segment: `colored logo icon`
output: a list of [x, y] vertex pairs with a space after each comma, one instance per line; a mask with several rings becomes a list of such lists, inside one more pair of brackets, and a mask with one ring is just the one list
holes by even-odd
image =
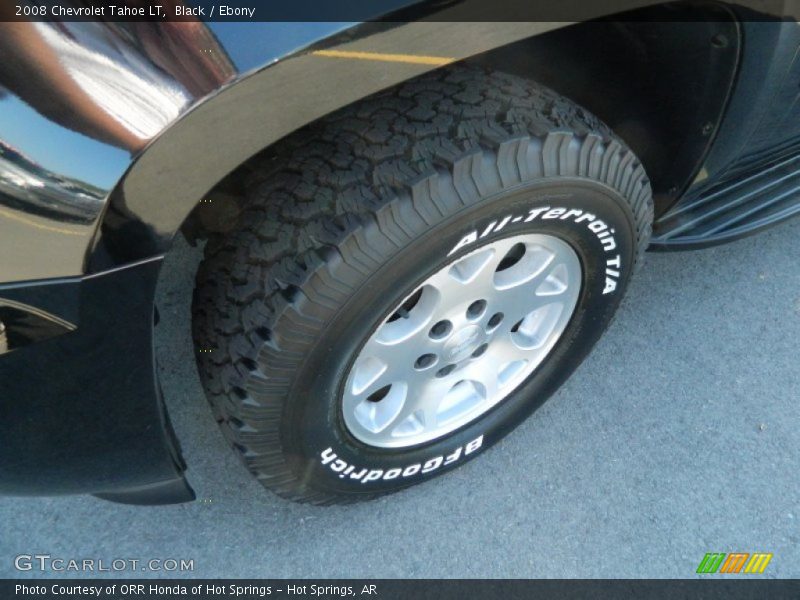
[[735, 574], [743, 573], [748, 574], [762, 574], [773, 557], [773, 553], [706, 553], [696, 570], [697, 573], [706, 574], [720, 573]]

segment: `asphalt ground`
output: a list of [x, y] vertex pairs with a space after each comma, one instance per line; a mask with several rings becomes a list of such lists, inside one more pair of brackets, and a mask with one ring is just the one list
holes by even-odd
[[[704, 251], [648, 255], [612, 327], [566, 385], [538, 412], [501, 443], [450, 475], [386, 498], [356, 506], [323, 508], [291, 504], [264, 491], [236, 460], [217, 429], [198, 382], [189, 331], [189, 302], [199, 251], [182, 244], [170, 255], [159, 294], [158, 354], [164, 391], [199, 501], [169, 507], [130, 507], [86, 497], [38, 498], [0, 498], [0, 577], [43, 576], [40, 572], [14, 570], [15, 555], [44, 553], [63, 558], [193, 559], [193, 577], [691, 577], [706, 552], [772, 552], [765, 577], [800, 577], [800, 264], [800, 219], [732, 244]], [[165, 576], [164, 572], [123, 572], [124, 576]]]

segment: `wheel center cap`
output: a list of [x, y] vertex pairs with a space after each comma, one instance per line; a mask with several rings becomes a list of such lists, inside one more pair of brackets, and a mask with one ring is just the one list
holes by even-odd
[[461, 329], [453, 334], [445, 346], [443, 356], [447, 362], [458, 362], [470, 356], [481, 343], [485, 340], [486, 336], [482, 328], [476, 325], [471, 325]]

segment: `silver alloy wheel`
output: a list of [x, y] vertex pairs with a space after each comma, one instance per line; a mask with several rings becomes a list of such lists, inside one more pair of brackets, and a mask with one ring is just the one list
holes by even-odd
[[364, 344], [346, 379], [342, 403], [344, 420], [351, 434], [367, 445], [386, 448], [403, 448], [434, 440], [471, 422], [504, 399], [536, 369], [562, 335], [574, 311], [580, 293], [582, 277], [581, 263], [572, 247], [557, 237], [541, 234], [525, 234], [494, 241], [450, 263], [428, 278], [393, 311]]

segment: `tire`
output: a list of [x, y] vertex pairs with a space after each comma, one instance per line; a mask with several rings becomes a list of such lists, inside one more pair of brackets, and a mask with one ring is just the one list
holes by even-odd
[[[653, 216], [651, 191], [644, 169], [631, 150], [592, 115], [541, 85], [510, 75], [463, 67], [439, 70], [362, 101], [289, 136], [260, 159], [247, 185], [247, 202], [235, 231], [209, 239], [195, 285], [193, 332], [203, 385], [222, 430], [253, 475], [271, 491], [293, 500], [320, 504], [343, 503], [371, 498], [421, 482], [457, 467], [498, 441], [551, 395], [581, 362], [612, 319], [630, 277], [648, 244]], [[366, 443], [349, 424], [343, 407], [356, 355], [426, 279], [455, 262], [523, 235], [570, 247], [580, 264], [573, 309], [551, 349], [515, 389], [473, 420], [424, 442], [395, 448]], [[472, 344], [472, 330], [446, 353], [452, 358]]]

